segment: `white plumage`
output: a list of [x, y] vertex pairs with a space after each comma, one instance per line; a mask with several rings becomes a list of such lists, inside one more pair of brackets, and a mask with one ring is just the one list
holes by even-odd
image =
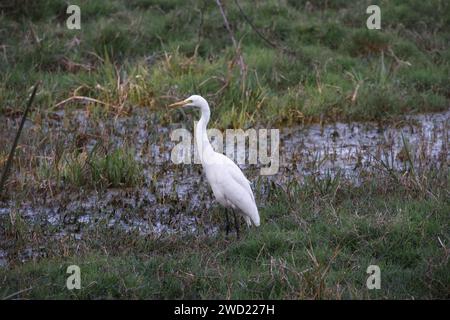
[[260, 219], [254, 196], [249, 182], [236, 164], [230, 159], [224, 155], [214, 151], [207, 137], [207, 127], [210, 117], [210, 109], [206, 100], [202, 96], [194, 95], [185, 100], [171, 105], [171, 107], [179, 107], [190, 106], [199, 108], [201, 111], [201, 117], [196, 128], [196, 143], [202, 165], [207, 179], [218, 202], [225, 207], [230, 209], [237, 210], [242, 214], [248, 226], [254, 225], [259, 227], [260, 223]]

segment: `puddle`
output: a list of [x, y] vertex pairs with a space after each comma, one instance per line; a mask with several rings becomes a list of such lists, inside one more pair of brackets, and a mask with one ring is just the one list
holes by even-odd
[[[143, 165], [145, 182], [142, 187], [127, 189], [111, 189], [104, 191], [81, 191], [77, 193], [62, 192], [53, 196], [38, 197], [18, 204], [14, 202], [0, 203], [0, 218], [8, 216], [12, 210], [19, 210], [23, 218], [30, 224], [37, 224], [54, 230], [52, 236], [57, 239], [71, 234], [76, 239], [83, 239], [83, 231], [101, 225], [111, 228], [119, 227], [130, 232], [137, 232], [142, 235], [193, 234], [201, 233], [209, 235], [216, 234], [221, 226], [211, 220], [210, 209], [218, 206], [201, 171], [201, 165], [175, 165], [170, 162], [170, 152], [176, 143], [170, 141], [170, 132], [181, 124], [170, 127], [159, 126], [146, 109], [136, 109], [131, 116], [106, 121], [89, 119], [84, 111], [75, 111], [65, 116], [63, 111], [39, 124], [27, 123], [28, 137], [21, 143], [31, 145], [43, 137], [51, 137], [50, 141], [33, 150], [43, 157], [51, 157], [57, 141], [62, 141], [67, 149], [76, 142], [90, 150], [99, 142], [118, 147], [126, 146], [135, 149], [135, 159]], [[280, 130], [280, 171], [274, 176], [259, 176], [259, 165], [241, 165], [250, 181], [275, 181], [281, 184], [294, 177], [300, 180], [309, 175], [323, 176], [339, 172], [356, 183], [361, 173], [379, 168], [382, 163], [395, 170], [404, 170], [409, 164], [404, 148], [404, 141], [408, 142], [411, 157], [416, 167], [425, 169], [435, 166], [449, 166], [448, 137], [450, 125], [450, 112], [410, 116], [394, 125], [383, 125], [375, 123], [340, 123], [299, 127]], [[5, 145], [11, 135], [13, 122], [7, 118], [7, 127], [0, 130]], [[6, 264], [6, 252], [0, 249], [0, 266]]]
[[338, 123], [324, 126], [314, 125], [308, 127], [292, 129], [281, 138], [284, 142], [284, 149], [282, 153], [285, 158], [283, 162], [285, 167], [293, 166], [299, 175], [317, 174], [321, 175], [339, 171], [356, 182], [362, 171], [370, 171], [380, 167], [383, 163], [393, 170], [405, 170], [409, 165], [408, 153], [405, 149], [405, 143], [415, 167], [421, 169], [430, 168], [434, 166], [447, 165], [449, 161], [448, 139], [450, 126], [450, 112], [410, 116], [393, 126], [381, 125], [374, 123]]

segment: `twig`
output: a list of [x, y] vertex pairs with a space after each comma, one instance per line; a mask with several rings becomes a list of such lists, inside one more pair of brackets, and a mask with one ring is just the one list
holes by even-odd
[[1, 196], [7, 178], [8, 172], [11, 166], [20, 135], [22, 131], [27, 115], [27, 114], [34, 99], [39, 83], [40, 82], [37, 82], [34, 87], [31, 95], [29, 99], [23, 115], [17, 132], [7, 160], [7, 162], [5, 166], [3, 171], [2, 176], [0, 183], [0, 194]]
[[82, 96], [73, 96], [71, 97], [66, 99], [56, 104], [55, 107], [58, 107], [67, 103], [73, 100], [79, 100], [91, 102], [98, 103], [104, 105], [109, 106], [109, 104], [99, 100], [93, 98]]
[[268, 45], [276, 49], [279, 47], [274, 43], [267, 38], [259, 31], [248, 17], [243, 11], [242, 7], [240, 5], [237, 0], [234, 0], [235, 3], [239, 10], [241, 15], [260, 38], [264, 40]]
[[203, 7], [199, 9], [196, 9], [194, 10], [199, 11], [200, 15], [200, 20], [197, 33], [197, 44], [199, 44], [202, 37], [202, 30], [204, 22], [204, 14], [203, 14], [207, 4], [207, 0], [206, 0], [204, 1], [203, 2]]
[[442, 241], [439, 236], [437, 237], [439, 242], [442, 247], [446, 250], [446, 247]]
[[29, 291], [33, 289], [33, 287], [28, 287], [30, 288], [23, 289], [7, 296], [1, 299], [6, 300], [7, 300], [22, 293]]
[[402, 60], [397, 57], [393, 51], [391, 47], [389, 47], [388, 50], [389, 54], [394, 58], [399, 65], [405, 65], [409, 67], [409, 66], [413, 66], [412, 65], [410, 62]]
[[241, 15], [259, 37], [264, 40], [267, 44], [275, 49], [281, 50], [283, 53], [296, 57], [301, 57], [305, 60], [307, 60], [305, 56], [300, 52], [291, 50], [291, 49], [283, 47], [281, 47], [264, 36], [256, 27], [250, 19], [244, 12], [242, 8], [237, 0], [233, 0], [238, 8]]
[[216, 2], [218, 6], [224, 21], [225, 26], [229, 33], [234, 47], [239, 58], [240, 73], [242, 78], [242, 79], [243, 84], [245, 79], [246, 73], [246, 67], [240, 48], [240, 46], [236, 40], [230, 26], [227, 18], [222, 4], [220, 0], [216, 0]]
[[355, 103], [357, 97], [358, 91], [360, 87], [360, 83], [357, 83], [357, 84], [353, 93], [351, 100], [352, 103]]

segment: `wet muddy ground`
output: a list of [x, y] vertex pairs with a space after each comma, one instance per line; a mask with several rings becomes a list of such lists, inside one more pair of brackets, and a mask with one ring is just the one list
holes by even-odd
[[[69, 236], [78, 239], [83, 239], [83, 232], [99, 224], [152, 236], [188, 233], [214, 235], [221, 226], [213, 212], [220, 210], [201, 171], [201, 165], [174, 165], [170, 159], [170, 153], [176, 142], [170, 140], [171, 130], [185, 126], [177, 123], [169, 127], [160, 126], [150, 113], [143, 109], [135, 109], [131, 116], [111, 117], [98, 117], [79, 110], [54, 112], [45, 118], [27, 122], [19, 147], [19, 154], [11, 173], [11, 180], [23, 181], [29, 190], [13, 193], [8, 200], [0, 202], [0, 220], [13, 219], [18, 213], [27, 225], [38, 225], [47, 232], [49, 238], [56, 239]], [[283, 186], [293, 179], [303, 181], [305, 177], [312, 176], [320, 178], [339, 176], [357, 183], [367, 173], [375, 173], [379, 170], [405, 170], [413, 163], [416, 170], [423, 170], [432, 168], [447, 169], [449, 164], [448, 137], [450, 125], [450, 111], [442, 113], [409, 116], [400, 121], [385, 123], [340, 123], [280, 129], [280, 167], [277, 175], [263, 176], [259, 174], [261, 165], [241, 165], [251, 182], [259, 204], [263, 206], [269, 185], [275, 183]], [[58, 181], [32, 180], [30, 172], [34, 169], [27, 163], [27, 157], [38, 159], [28, 163], [52, 163], [58, 148], [68, 149], [79, 148], [91, 151], [98, 143], [109, 148], [129, 147], [134, 150], [136, 159], [143, 167], [144, 182], [140, 187], [96, 190], [66, 186], [55, 187]], [[3, 155], [7, 152], [20, 119], [10, 117], [1, 119], [0, 139]], [[0, 247], [0, 266], [7, 264], [7, 251]], [[21, 253], [21, 259], [25, 260], [34, 254], [31, 249]]]

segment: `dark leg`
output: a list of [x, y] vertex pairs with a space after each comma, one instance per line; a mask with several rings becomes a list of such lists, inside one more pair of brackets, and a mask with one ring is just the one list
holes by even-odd
[[239, 223], [237, 216], [234, 209], [232, 209], [234, 217], [234, 221], [237, 235], [237, 239], [239, 239], [240, 238]]
[[227, 237], [230, 231], [230, 224], [229, 220], [228, 209], [225, 209], [226, 219], [226, 235]]

